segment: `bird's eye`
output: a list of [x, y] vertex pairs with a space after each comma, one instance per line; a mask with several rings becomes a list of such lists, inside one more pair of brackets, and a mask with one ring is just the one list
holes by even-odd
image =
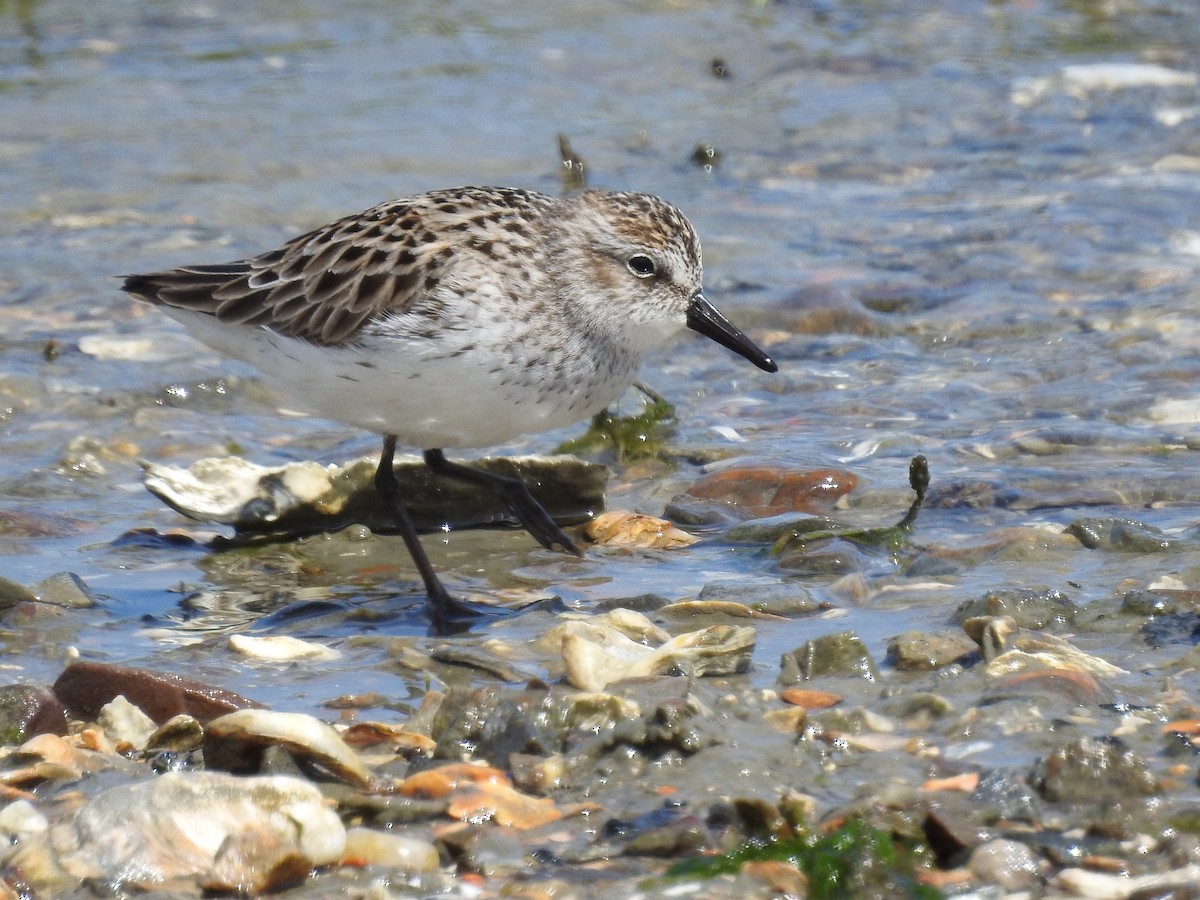
[[636, 254], [627, 260], [627, 266], [631, 273], [640, 278], [648, 278], [653, 276], [657, 273], [657, 268], [654, 261], [648, 256], [643, 254]]

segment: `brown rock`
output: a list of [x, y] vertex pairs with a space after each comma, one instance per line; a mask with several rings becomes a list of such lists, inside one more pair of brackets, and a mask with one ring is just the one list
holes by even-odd
[[185, 713], [202, 722], [243, 708], [263, 708], [261, 704], [232, 692], [174, 674], [93, 662], [75, 662], [65, 669], [53, 686], [54, 695], [73, 713], [84, 718], [95, 719], [102, 707], [120, 694], [160, 725], [176, 715]]
[[1090, 706], [1113, 702], [1115, 698], [1114, 692], [1090, 673], [1065, 669], [1054, 668], [1019, 672], [1005, 677], [987, 691], [985, 697], [989, 699], [1017, 696], [1029, 696], [1034, 697], [1057, 696], [1081, 706]]

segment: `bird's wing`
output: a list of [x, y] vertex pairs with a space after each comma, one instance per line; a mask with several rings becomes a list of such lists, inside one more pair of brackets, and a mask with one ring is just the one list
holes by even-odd
[[159, 273], [127, 276], [122, 289], [155, 304], [207, 313], [224, 322], [267, 327], [277, 332], [325, 345], [348, 342], [368, 320], [385, 312], [404, 312], [435, 285], [448, 254], [439, 252], [445, 245], [428, 226], [431, 212], [399, 199], [337, 221], [289, 241], [279, 249], [248, 259], [223, 264], [186, 266]]

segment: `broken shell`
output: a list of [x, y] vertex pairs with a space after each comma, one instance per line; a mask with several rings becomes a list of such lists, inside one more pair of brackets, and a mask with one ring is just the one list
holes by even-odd
[[655, 624], [642, 613], [622, 608], [617, 608], [599, 615], [567, 616], [562, 623], [550, 629], [535, 642], [536, 646], [553, 651], [560, 649], [565, 634], [577, 634], [602, 643], [608, 639], [608, 635], [620, 635], [639, 645], [658, 645], [670, 640], [670, 634]]
[[137, 751], [145, 748], [149, 739], [156, 731], [156, 723], [139, 708], [131, 703], [122, 695], [118, 695], [100, 710], [97, 722], [112, 741], [119, 745], [123, 743]]
[[447, 811], [451, 817], [475, 823], [492, 821], [499, 825], [519, 829], [530, 829], [562, 819], [562, 813], [552, 799], [531, 797], [516, 790], [508, 784], [496, 781], [480, 781], [460, 784], [453, 791]]
[[625, 511], [608, 511], [597, 516], [586, 526], [585, 533], [596, 544], [649, 549], [675, 549], [689, 546], [697, 542], [698, 538], [679, 529], [668, 520]]
[[267, 746], [280, 746], [297, 758], [317, 766], [339, 779], [358, 787], [368, 787], [371, 781], [370, 775], [356, 754], [328, 724], [305, 714], [247, 709], [224, 715], [207, 723], [204, 742], [205, 765], [234, 772], [256, 769], [256, 755]]
[[262, 637], [234, 634], [229, 637], [229, 648], [239, 654], [256, 659], [274, 661], [306, 660], [311, 661], [329, 661], [338, 659], [341, 654], [336, 650], [318, 643], [302, 640], [286, 635], [266, 636]]
[[186, 713], [174, 716], [157, 729], [146, 742], [145, 749], [149, 751], [162, 751], [185, 752], [198, 748], [203, 741], [204, 729], [198, 720]]
[[201, 883], [205, 885], [236, 885], [240, 892], [256, 893], [278, 887], [281, 875], [309, 870], [341, 859], [345, 843], [344, 826], [314, 785], [294, 777], [244, 778], [211, 772], [168, 773], [146, 782], [116, 787], [98, 794], [68, 816], [52, 823], [46, 831], [27, 835], [9, 862], [23, 879], [47, 895], [56, 895], [86, 879], [123, 889], [161, 890]]
[[406, 874], [436, 871], [440, 865], [439, 854], [433, 844], [419, 839], [363, 827], [347, 828], [343, 862], [358, 865], [369, 865], [397, 870]]
[[986, 663], [986, 675], [994, 677], [1009, 675], [1033, 669], [1059, 669], [1087, 673], [1099, 677], [1127, 674], [1124, 670], [1098, 657], [1085, 653], [1060, 637], [1018, 628], [1013, 617], [974, 617], [963, 623], [964, 630], [980, 647]]
[[581, 691], [599, 691], [614, 681], [650, 675], [678, 675], [695, 676], [732, 674], [747, 671], [756, 639], [755, 629], [743, 626], [718, 625], [678, 636], [655, 648], [637, 643], [617, 631], [596, 626], [594, 631], [566, 631], [562, 638], [562, 651], [568, 681]]

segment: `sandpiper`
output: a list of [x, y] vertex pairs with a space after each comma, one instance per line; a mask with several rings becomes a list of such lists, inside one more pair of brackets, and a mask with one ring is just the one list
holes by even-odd
[[397, 442], [424, 450], [425, 464], [439, 474], [484, 484], [497, 492], [507, 508], [542, 546], [581, 552], [518, 480], [489, 474], [445, 459], [443, 449], [484, 447], [579, 421], [614, 403], [630, 384], [645, 356], [686, 326], [733, 350], [769, 373], [777, 364], [703, 297], [700, 240], [677, 207], [650, 194], [590, 190], [563, 198], [507, 187], [462, 187], [393, 200], [325, 225], [258, 256], [223, 264], [191, 266], [125, 278], [124, 291], [157, 305], [213, 349], [256, 366], [267, 382], [307, 412], [383, 435], [383, 448], [374, 480], [421, 575], [437, 623], [445, 625], [473, 613], [445, 589], [429, 561], [403, 503], [392, 464]]

